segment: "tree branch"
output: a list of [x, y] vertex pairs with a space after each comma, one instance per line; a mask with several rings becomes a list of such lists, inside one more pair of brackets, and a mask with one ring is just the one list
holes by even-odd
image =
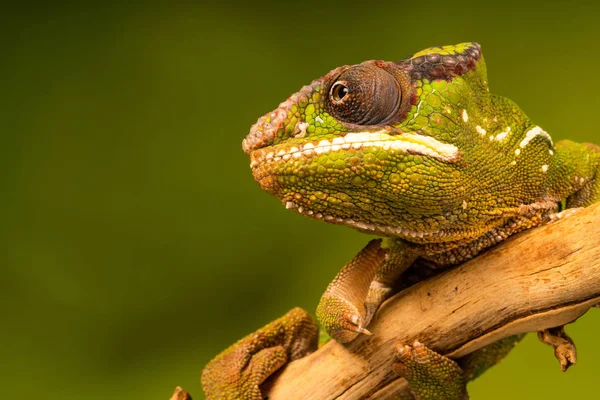
[[572, 322], [600, 301], [600, 203], [553, 223], [519, 234], [471, 261], [401, 292], [384, 304], [369, 327], [374, 336], [363, 336], [345, 345], [332, 341], [311, 355], [291, 363], [279, 374], [264, 385], [263, 392], [270, 400], [297, 399], [388, 399], [393, 393], [406, 389], [406, 381], [394, 375], [390, 368], [394, 360], [394, 350], [397, 343], [411, 344], [417, 339], [434, 350], [452, 357], [460, 357], [502, 338], [518, 333], [538, 331]]

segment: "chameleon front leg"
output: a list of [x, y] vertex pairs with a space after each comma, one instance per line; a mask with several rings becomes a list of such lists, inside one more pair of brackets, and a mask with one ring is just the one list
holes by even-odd
[[317, 349], [318, 333], [318, 328], [312, 317], [301, 308], [294, 308], [282, 317], [270, 323], [239, 341], [215, 357], [203, 370], [201, 379], [204, 392], [207, 400], [263, 400], [259, 386], [271, 375], [290, 361], [304, 357]]
[[412, 263], [418, 256], [417, 252], [404, 243], [398, 240], [388, 238], [373, 240], [362, 250], [355, 257], [351, 262], [345, 265], [328, 287], [323, 295], [317, 308], [317, 316], [321, 324], [328, 334], [337, 341], [343, 343], [351, 341], [361, 333], [370, 334], [366, 327], [383, 301], [387, 299], [392, 293], [392, 285], [396, 280]]

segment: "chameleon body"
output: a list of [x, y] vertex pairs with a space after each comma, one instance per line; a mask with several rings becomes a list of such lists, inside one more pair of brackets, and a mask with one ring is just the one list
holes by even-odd
[[[243, 142], [243, 150], [250, 156], [253, 175], [261, 187], [282, 201], [286, 207], [311, 218], [348, 226], [384, 238], [372, 242], [343, 268], [322, 297], [316, 314], [333, 339], [346, 343], [362, 333], [370, 334], [366, 327], [380, 304], [398, 287], [406, 286], [467, 260], [513, 234], [549, 221], [563, 208], [586, 206], [600, 199], [600, 147], [563, 140], [554, 144], [549, 134], [533, 122], [510, 99], [489, 93], [485, 63], [478, 43], [464, 44], [426, 49], [398, 62], [367, 61], [357, 65], [339, 67], [293, 94], [275, 110], [259, 119]], [[299, 308], [232, 346], [208, 364], [201, 379], [208, 399], [262, 399], [258, 385], [284, 364], [316, 349], [317, 328], [311, 317]], [[466, 399], [465, 383], [502, 358], [521, 336], [508, 338], [456, 362], [435, 353], [419, 343], [399, 346], [397, 372], [408, 379], [413, 397], [424, 399]], [[544, 332], [547, 342], [573, 344], [560, 327], [554, 332]], [[562, 362], [564, 368], [570, 363], [568, 351]]]

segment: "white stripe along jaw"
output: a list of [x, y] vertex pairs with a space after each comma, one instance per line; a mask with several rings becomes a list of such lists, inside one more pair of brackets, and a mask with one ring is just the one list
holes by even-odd
[[456, 146], [442, 142], [432, 137], [410, 132], [394, 135], [388, 134], [386, 130], [370, 132], [354, 132], [328, 140], [322, 140], [318, 142], [308, 142], [303, 145], [293, 146], [277, 150], [277, 146], [269, 148], [264, 148], [259, 152], [254, 152], [251, 163], [252, 168], [268, 160], [274, 161], [289, 160], [293, 158], [310, 157], [334, 151], [353, 149], [357, 150], [365, 147], [378, 148], [388, 151], [393, 150], [405, 153], [418, 154], [431, 157], [446, 162], [454, 162], [458, 159], [459, 150]]

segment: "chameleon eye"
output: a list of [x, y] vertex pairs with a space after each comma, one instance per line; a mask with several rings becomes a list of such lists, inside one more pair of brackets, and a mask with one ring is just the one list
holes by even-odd
[[349, 91], [347, 86], [345, 82], [341, 81], [336, 81], [338, 82], [334, 83], [332, 87], [330, 92], [331, 99], [334, 103], [338, 103], [344, 100], [342, 99], [347, 95]]
[[390, 120], [396, 115], [401, 103], [401, 91], [397, 79], [385, 70], [372, 65], [358, 65], [348, 69], [334, 79], [329, 90], [329, 98], [326, 107], [328, 112], [341, 121], [361, 125], [374, 125]]

